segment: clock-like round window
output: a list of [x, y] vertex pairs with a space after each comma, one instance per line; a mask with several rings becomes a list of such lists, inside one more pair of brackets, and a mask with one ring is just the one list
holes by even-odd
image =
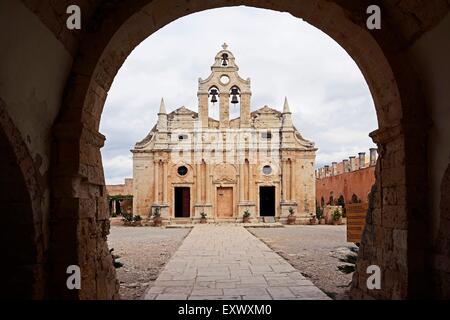
[[223, 85], [227, 85], [230, 81], [230, 78], [226, 75], [222, 75], [220, 79], [220, 81]]
[[185, 166], [180, 166], [177, 171], [180, 176], [185, 176], [188, 172], [188, 168]]
[[265, 166], [264, 166], [262, 170], [263, 172], [263, 174], [268, 175], [272, 174], [273, 171], [271, 166], [267, 165]]

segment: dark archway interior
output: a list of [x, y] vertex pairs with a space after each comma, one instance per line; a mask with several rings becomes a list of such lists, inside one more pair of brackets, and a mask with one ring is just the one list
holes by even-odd
[[38, 252], [36, 247], [33, 216], [33, 211], [27, 187], [24, 180], [21, 170], [18, 164], [19, 160], [16, 156], [9, 140], [1, 126], [0, 127], [0, 201], [2, 209], [2, 217], [0, 220], [0, 252], [1, 258], [0, 271], [2, 275], [0, 297], [9, 299], [20, 298], [26, 298], [30, 299], [34, 297], [34, 288], [38, 273], [36, 268]]
[[275, 187], [272, 187], [268, 186], [270, 187], [260, 187], [260, 216], [265, 217], [274, 217], [275, 215]]

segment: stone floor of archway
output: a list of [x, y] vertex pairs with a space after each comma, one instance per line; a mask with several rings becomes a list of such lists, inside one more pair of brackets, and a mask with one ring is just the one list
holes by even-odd
[[172, 257], [145, 296], [149, 300], [301, 300], [305, 299], [314, 300], [325, 300], [330, 298], [280, 256], [240, 225], [196, 225]]

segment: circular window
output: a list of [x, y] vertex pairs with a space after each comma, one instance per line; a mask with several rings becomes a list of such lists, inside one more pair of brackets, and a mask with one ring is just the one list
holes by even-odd
[[263, 170], [262, 170], [265, 175], [270, 175], [272, 172], [273, 171], [271, 166], [267, 165], [263, 167]]
[[225, 85], [226, 85], [230, 82], [230, 78], [226, 75], [222, 75], [220, 79], [220, 82]]
[[180, 176], [185, 176], [188, 172], [188, 171], [187, 167], [183, 166], [182, 166], [180, 167], [179, 167], [177, 171]]

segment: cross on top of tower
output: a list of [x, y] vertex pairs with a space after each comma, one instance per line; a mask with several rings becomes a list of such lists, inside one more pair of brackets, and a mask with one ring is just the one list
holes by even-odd
[[223, 49], [226, 50], [227, 50], [228, 46], [225, 42], [222, 46]]

